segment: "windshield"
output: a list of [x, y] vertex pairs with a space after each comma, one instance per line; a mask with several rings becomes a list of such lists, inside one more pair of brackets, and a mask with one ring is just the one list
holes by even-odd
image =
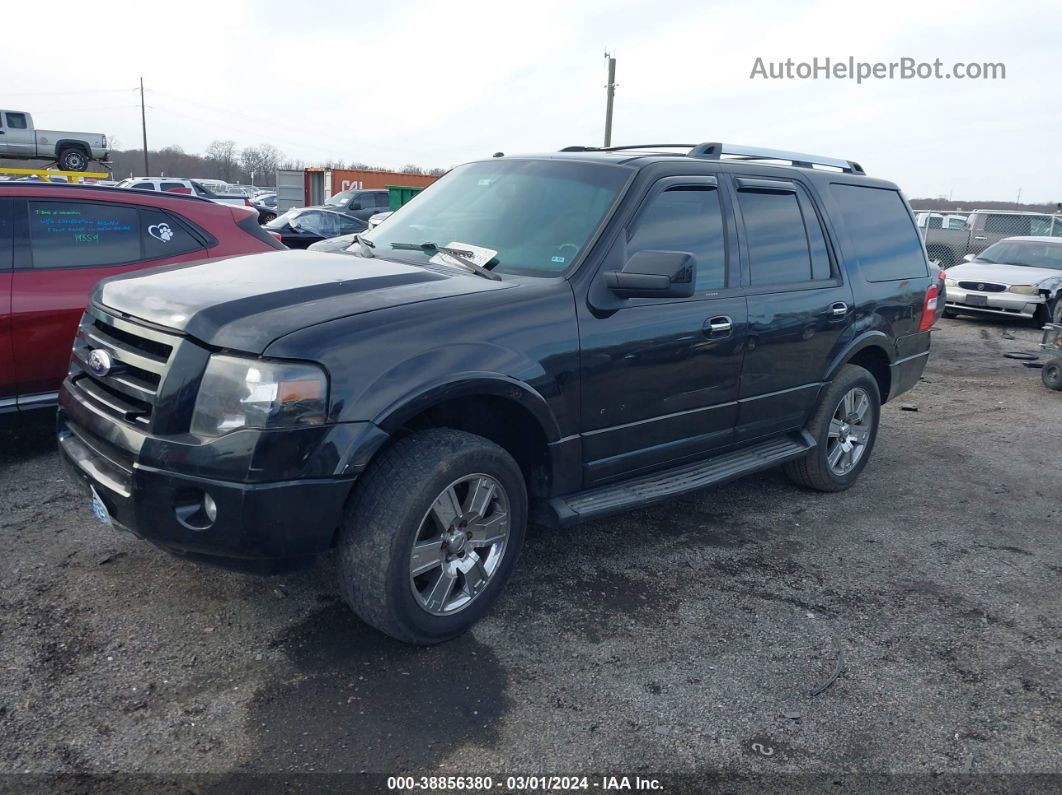
[[[376, 256], [387, 256], [392, 244], [434, 243], [440, 247], [458, 243], [491, 249], [497, 253], [487, 266], [501, 271], [538, 276], [557, 276], [564, 272], [582, 251], [632, 173], [624, 167], [562, 160], [496, 160], [467, 164], [452, 170], [373, 230], [361, 236], [374, 244]], [[402, 257], [430, 259], [432, 251], [401, 251]]]
[[984, 262], [1062, 270], [1062, 243], [1014, 241], [1001, 241], [985, 249], [976, 259]]
[[336, 194], [324, 202], [324, 206], [335, 207], [345, 207], [354, 196], [354, 192], [348, 190]]
[[278, 216], [264, 225], [264, 228], [271, 229], [278, 229], [288, 224], [292, 221], [296, 219], [306, 211], [302, 208], [293, 208]]

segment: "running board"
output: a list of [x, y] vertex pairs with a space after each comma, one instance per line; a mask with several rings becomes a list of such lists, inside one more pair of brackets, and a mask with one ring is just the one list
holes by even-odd
[[643, 507], [649, 504], [692, 492], [799, 458], [815, 447], [815, 441], [805, 430], [792, 436], [772, 439], [752, 446], [719, 455], [710, 459], [687, 464], [553, 499], [548, 502], [547, 516], [542, 517], [548, 524], [563, 527], [609, 514]]

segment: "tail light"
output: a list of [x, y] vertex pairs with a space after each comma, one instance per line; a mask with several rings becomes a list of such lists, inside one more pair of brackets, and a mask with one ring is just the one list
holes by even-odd
[[276, 232], [270, 231], [269, 234], [273, 237], [279, 242], [283, 242], [283, 240], [282, 235]]
[[244, 202], [246, 207], [251, 207], [253, 206], [249, 199], [245, 197]]
[[918, 328], [919, 331], [929, 331], [932, 327], [935, 320], [938, 299], [939, 297], [939, 288], [937, 284], [931, 284], [927, 290], [924, 302], [924, 306]]

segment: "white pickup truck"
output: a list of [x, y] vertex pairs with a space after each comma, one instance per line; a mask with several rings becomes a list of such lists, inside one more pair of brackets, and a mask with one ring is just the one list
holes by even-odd
[[106, 162], [108, 153], [106, 136], [101, 133], [77, 132], [35, 129], [32, 117], [28, 112], [0, 109], [0, 159], [46, 160], [58, 162], [60, 169], [68, 171], [85, 171], [91, 160]]

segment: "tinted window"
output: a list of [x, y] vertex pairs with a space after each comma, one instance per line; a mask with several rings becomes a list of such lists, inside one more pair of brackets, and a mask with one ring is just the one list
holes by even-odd
[[682, 186], [668, 189], [653, 196], [642, 212], [627, 246], [627, 257], [639, 251], [650, 250], [682, 251], [693, 254], [697, 264], [696, 290], [704, 290], [724, 287], [726, 282], [724, 233], [718, 190], [705, 187]]
[[389, 196], [388, 192], [377, 192], [375, 195], [376, 200], [374, 205], [379, 208], [389, 208]]
[[896, 190], [837, 184], [831, 184], [831, 191], [839, 207], [863, 274], [868, 281], [885, 281], [926, 276], [928, 272], [920, 237], [912, 223], [902, 197]]
[[199, 241], [179, 223], [160, 210], [140, 210], [140, 229], [143, 242], [144, 256], [146, 260], [174, 256], [203, 248]]
[[989, 233], [1002, 234], [1010, 236], [1026, 236], [1032, 234], [1031, 227], [1031, 218], [1027, 216], [1001, 215], [989, 215], [985, 217], [984, 231]]
[[352, 234], [364, 230], [366, 226], [365, 222], [356, 219], [343, 216], [339, 221], [339, 235]]
[[34, 268], [111, 265], [137, 261], [142, 256], [137, 209], [124, 206], [75, 202], [56, 202], [30, 201], [29, 206], [29, 234]]
[[28, 126], [26, 114], [22, 113], [5, 113], [8, 128], [13, 129], [27, 129]]
[[739, 191], [739, 202], [746, 232], [749, 253], [752, 285], [784, 284], [809, 281], [812, 277], [811, 254], [798, 199], [796, 193], [775, 193], [752, 191]]
[[148, 182], [138, 182], [128, 187], [137, 189], [150, 190], [156, 190], [154, 183]]
[[191, 188], [187, 187], [182, 183], [172, 182], [160, 182], [160, 190], [168, 192], [172, 192], [186, 194], [191, 194], [192, 192]]

